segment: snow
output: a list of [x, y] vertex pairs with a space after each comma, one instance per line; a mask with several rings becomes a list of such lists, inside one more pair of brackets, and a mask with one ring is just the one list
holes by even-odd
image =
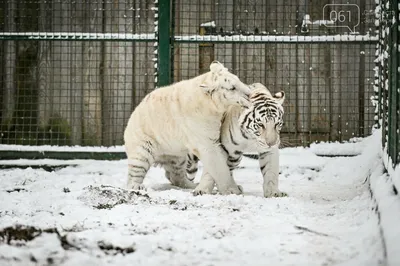
[[216, 26], [215, 21], [211, 21], [209, 22], [203, 23], [199, 26], [202, 27], [214, 27], [215, 29]]
[[396, 187], [400, 189], [400, 164], [398, 165], [394, 168], [393, 166], [393, 162], [391, 158], [389, 156], [387, 144], [389, 142], [386, 142], [386, 145], [384, 149], [383, 148], [382, 156], [384, 165], [388, 172], [391, 178], [393, 183]]
[[[40, 265], [52, 263], [58, 265], [266, 265], [300, 265], [378, 265], [385, 262], [385, 250], [377, 216], [374, 211], [376, 204], [370, 196], [369, 185], [365, 180], [371, 173], [371, 188], [376, 189], [379, 208], [388, 211], [380, 215], [387, 243], [388, 261], [395, 263], [400, 257], [398, 250], [398, 217], [388, 208], [399, 209], [400, 203], [388, 195], [383, 179], [378, 177], [383, 173], [379, 146], [380, 140], [376, 133], [372, 136], [352, 143], [352, 149], [346, 144], [333, 143], [337, 150], [356, 150], [361, 154], [353, 157], [319, 157], [313, 151], [326, 144], [317, 144], [310, 148], [286, 148], [281, 150], [281, 163], [280, 186], [290, 197], [266, 199], [262, 197], [262, 180], [257, 161], [246, 157], [234, 174], [236, 182], [243, 186], [246, 194], [225, 196], [218, 195], [192, 196], [189, 190], [178, 189], [169, 184], [161, 168], [151, 168], [145, 180], [148, 191], [143, 195], [122, 189], [126, 181], [126, 160], [114, 161], [75, 160], [68, 161], [50, 160], [29, 161], [33, 164], [74, 164], [50, 172], [40, 169], [9, 169], [0, 171], [1, 188], [0, 193], [0, 229], [19, 224], [43, 229], [56, 228], [58, 233], [44, 232], [31, 241], [13, 240], [8, 245], [3, 241], [0, 230], [0, 265]], [[3, 163], [16, 164], [14, 160]], [[20, 160], [21, 165], [30, 162]]]
[[310, 146], [310, 150], [317, 155], [322, 156], [352, 156], [359, 155], [361, 154], [363, 149], [364, 149], [364, 142], [359, 142], [363, 139], [359, 138], [354, 138], [347, 142], [345, 142], [340, 144], [339, 142], [322, 142], [317, 144], [313, 143]]
[[312, 24], [321, 25], [334, 25], [335, 23], [334, 21], [330, 20], [316, 20], [312, 22]]
[[[381, 227], [383, 230], [383, 236], [385, 240], [388, 260], [388, 265], [400, 265], [400, 247], [399, 243], [400, 235], [400, 228], [398, 222], [400, 219], [400, 205], [398, 191], [400, 183], [400, 165], [393, 169], [390, 158], [388, 156], [385, 148], [380, 154], [383, 160], [383, 165], [379, 160], [371, 161], [370, 169], [372, 169], [370, 179], [370, 187], [378, 203], [378, 207], [380, 211], [380, 219]], [[369, 145], [368, 152], [373, 153], [377, 150], [381, 150], [380, 148], [381, 130], [376, 130], [377, 135], [376, 140], [373, 145]], [[383, 168], [387, 169], [387, 172]]]

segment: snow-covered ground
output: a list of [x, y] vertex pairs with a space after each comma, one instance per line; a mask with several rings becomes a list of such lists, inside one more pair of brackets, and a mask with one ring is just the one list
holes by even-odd
[[[350, 150], [362, 153], [353, 157], [318, 157], [312, 150], [322, 150], [314, 145], [311, 149], [301, 148], [286, 148], [281, 150], [281, 189], [290, 195], [284, 198], [262, 198], [262, 180], [257, 161], [249, 158], [244, 158], [239, 169], [235, 171], [235, 179], [246, 190], [243, 196], [223, 196], [219, 195], [193, 196], [189, 191], [170, 186], [161, 168], [151, 168], [145, 182], [149, 188], [147, 194], [140, 194], [120, 189], [125, 185], [127, 172], [126, 161], [70, 161], [74, 166], [56, 168], [53, 172], [33, 168], [0, 170], [0, 265], [198, 265], [384, 265], [387, 261], [374, 200], [371, 196], [367, 177], [381, 165], [378, 136], [373, 136], [352, 144]], [[67, 161], [44, 160], [33, 163], [42, 164], [64, 165]], [[7, 228], [18, 224], [35, 227], [17, 231]], [[335, 144], [337, 151], [343, 150], [341, 144]], [[1, 163], [27, 163], [27, 160]], [[15, 238], [28, 238], [34, 238], [26, 242]]]

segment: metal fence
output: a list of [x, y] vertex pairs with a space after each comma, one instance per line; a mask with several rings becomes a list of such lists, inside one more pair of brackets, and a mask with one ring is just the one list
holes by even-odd
[[2, 106], [0, 113], [1, 125], [0, 144], [55, 145], [102, 145], [106, 146], [122, 144], [123, 131], [130, 114], [145, 94], [154, 89], [154, 44], [156, 37], [154, 33], [156, 8], [154, 4], [142, 1], [17, 1], [9, 0], [2, 3], [0, 7], [1, 56], [0, 71], [1, 90], [0, 99]]
[[146, 94], [157, 87], [195, 76], [207, 70], [209, 63], [215, 59], [223, 63], [245, 83], [262, 82], [272, 91], [285, 90], [287, 97], [285, 108], [285, 123], [282, 134], [285, 145], [307, 145], [314, 141], [342, 141], [369, 135], [374, 121], [374, 109], [369, 98], [373, 95], [375, 49], [378, 38], [375, 29], [375, 4], [374, 0], [346, 1], [234, 0], [218, 1], [206, 0], [186, 1], [106, 0], [100, 1], [78, 0], [74, 1], [4, 0], [0, 4], [0, 144], [110, 146], [123, 144], [123, 132], [131, 112]]
[[381, 0], [377, 2], [377, 25], [379, 25], [379, 42], [377, 46], [375, 76], [376, 80], [375, 85], [376, 96], [375, 101], [377, 107], [377, 115], [378, 121], [377, 126], [381, 128], [382, 132], [382, 144], [384, 151], [388, 156], [389, 160], [385, 158], [386, 163], [386, 167], [394, 167], [400, 163], [400, 45], [400, 34], [399, 23], [400, 17], [399, 12], [400, 6], [396, 0]]

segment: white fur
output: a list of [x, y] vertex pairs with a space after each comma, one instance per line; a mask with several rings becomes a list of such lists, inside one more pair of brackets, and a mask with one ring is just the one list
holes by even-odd
[[[192, 187], [193, 183], [186, 179], [185, 170], [172, 174], [172, 169], [177, 169], [186, 161], [177, 159], [186, 158], [186, 154], [190, 152], [201, 158], [205, 169], [214, 176], [217, 187], [222, 194], [241, 193], [230, 174], [223, 152], [218, 144], [221, 119], [227, 108], [234, 105], [239, 106], [248, 104], [249, 87], [240, 81], [238, 77], [229, 72], [221, 63], [215, 61], [209, 66], [211, 71], [191, 79], [182, 81], [175, 84], [157, 89], [148, 94], [132, 113], [124, 133], [125, 147], [129, 163], [128, 187], [132, 189], [144, 189], [143, 178], [152, 164], [157, 163], [167, 166], [167, 177], [173, 184], [184, 187]], [[168, 163], [174, 160], [174, 166]]]
[[[247, 151], [257, 151], [259, 154], [259, 163], [263, 178], [263, 191], [265, 197], [279, 197], [287, 195], [285, 192], [281, 192], [278, 187], [279, 179], [279, 132], [275, 128], [275, 124], [270, 125], [268, 121], [263, 121], [265, 129], [260, 129], [261, 133], [259, 137], [249, 134], [246, 136], [253, 136], [248, 139], [244, 138], [241, 133], [240, 124], [245, 114], [252, 111], [252, 106], [247, 109], [235, 106], [229, 108], [221, 127], [221, 143], [228, 152], [227, 162], [231, 170], [238, 166], [242, 156], [242, 152]], [[212, 193], [214, 185], [214, 180], [213, 175], [204, 170], [199, 184], [194, 193], [195, 195]], [[274, 95], [271, 94], [266, 87], [259, 83], [251, 84], [254, 88], [250, 97], [250, 102], [253, 96], [260, 92], [268, 95], [281, 105], [284, 100], [284, 92], [279, 92]], [[195, 177], [189, 175], [189, 180]], [[191, 165], [196, 165], [196, 163], [191, 162]]]

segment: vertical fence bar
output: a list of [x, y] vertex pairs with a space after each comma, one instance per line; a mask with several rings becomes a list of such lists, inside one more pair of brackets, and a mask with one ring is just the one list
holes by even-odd
[[397, 131], [399, 127], [397, 123], [399, 114], [398, 112], [399, 108], [398, 97], [398, 78], [399, 80], [398, 70], [399, 64], [397, 55], [398, 43], [397, 44], [398, 38], [398, 8], [396, 0], [391, 0], [389, 6], [388, 21], [390, 21], [389, 36], [389, 51], [390, 55], [389, 66], [389, 91], [390, 89], [389, 98], [389, 105], [390, 103], [389, 112], [389, 143], [388, 147], [389, 151], [389, 154], [392, 159], [393, 167], [398, 163], [398, 145], [397, 145], [399, 136]]
[[159, 5], [158, 37], [158, 82], [157, 87], [169, 85], [171, 82], [171, 65], [171, 35], [171, 0], [160, 0]]
[[387, 62], [388, 66], [388, 111], [388, 135], [387, 152], [395, 165], [396, 145], [396, 107], [397, 103], [395, 102], [396, 98], [396, 74], [397, 70], [396, 63], [396, 50], [398, 49], [393, 47], [396, 42], [396, 37], [395, 32], [398, 31], [394, 29], [394, 25], [392, 23], [392, 13], [394, 10], [394, 1], [392, 0], [387, 2], [389, 4], [386, 15], [386, 19], [388, 24], [387, 26], [389, 30], [388, 35], [387, 49], [389, 54], [389, 57]]
[[380, 32], [379, 43], [380, 47], [379, 51], [380, 63], [380, 73], [379, 82], [381, 98], [380, 100], [382, 116], [382, 147], [386, 147], [388, 140], [388, 131], [387, 129], [388, 125], [387, 120], [388, 122], [388, 96], [386, 84], [387, 76], [387, 63], [388, 61], [386, 56], [387, 52], [386, 50], [388, 38], [387, 37], [386, 30], [388, 26], [384, 14], [387, 14], [386, 8], [386, 4], [389, 0], [381, 0], [380, 5], [381, 3], [380, 10]]
[[375, 32], [377, 35], [379, 39], [376, 45], [375, 45], [374, 76], [374, 87], [373, 104], [375, 108], [374, 113], [374, 127], [377, 129], [381, 127], [380, 121], [382, 112], [381, 111], [381, 100], [380, 79], [379, 80], [380, 72], [380, 67], [379, 56], [380, 43], [379, 45], [380, 39], [380, 21], [378, 11], [380, 7], [380, 5], [379, 1], [375, 1], [375, 14], [374, 18], [375, 24]]
[[386, 150], [387, 154], [392, 162], [392, 167], [396, 167], [400, 162], [400, 142], [399, 138], [400, 116], [399, 90], [400, 66], [399, 54], [397, 50], [399, 43], [399, 30], [398, 26], [399, 8], [398, 4], [396, 0], [379, 0], [380, 21], [378, 50], [379, 66], [379, 97], [380, 95], [379, 103], [382, 120], [382, 145]]
[[[360, 54], [359, 68], [358, 79], [358, 115], [359, 125], [358, 132], [359, 136], [364, 136], [365, 134], [365, 113], [364, 115], [365, 107], [365, 81], [364, 83], [366, 69], [365, 68], [365, 44], [361, 42], [360, 47], [360, 51], [364, 52]], [[361, 23], [360, 26], [360, 30], [361, 34], [365, 34], [365, 23]], [[365, 10], [365, 1], [360, 1], [359, 7], [361, 10]], [[365, 21], [365, 15], [363, 12], [361, 15], [361, 21]]]
[[[397, 65], [396, 69], [397, 71], [396, 73], [397, 77], [395, 90], [396, 88], [397, 100], [396, 99], [397, 106], [397, 110], [396, 114], [397, 118], [397, 143], [394, 145], [397, 145], [397, 153], [395, 162], [398, 164], [400, 163], [400, 110], [400, 53], [395, 51], [397, 50], [395, 49], [394, 55], [397, 56]], [[394, 29], [397, 30], [397, 36], [396, 45], [397, 49], [399, 49], [400, 41], [400, 30], [399, 25], [400, 9], [400, 5], [395, 6], [395, 25]]]

